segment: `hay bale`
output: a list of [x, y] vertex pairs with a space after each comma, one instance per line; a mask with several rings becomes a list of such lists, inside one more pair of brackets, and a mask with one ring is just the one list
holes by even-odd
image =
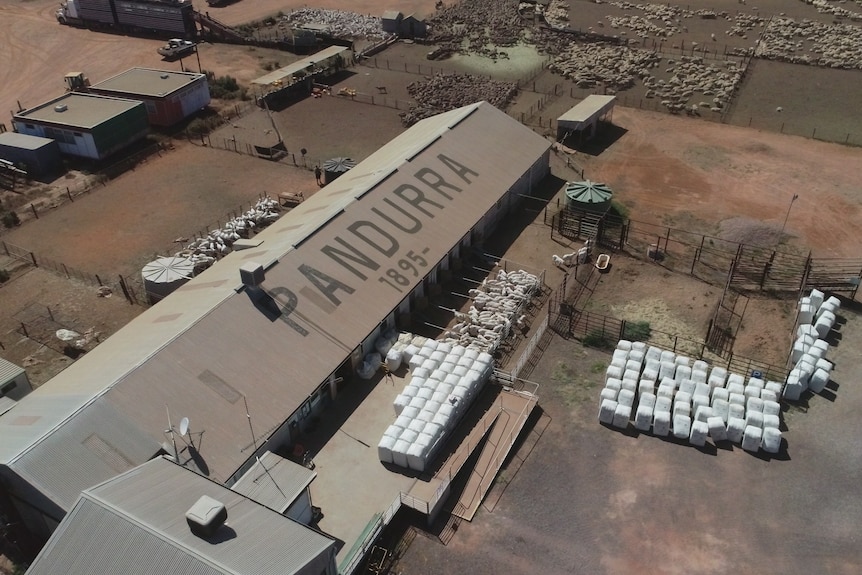
[[760, 427], [752, 426], [746, 426], [743, 434], [742, 445], [743, 449], [750, 452], [757, 452], [760, 448], [762, 437], [762, 430]]
[[691, 430], [691, 419], [689, 416], [681, 415], [673, 416], [673, 434], [676, 438], [685, 439], [689, 437]]
[[745, 420], [741, 418], [734, 418], [736, 417], [728, 419], [726, 430], [726, 436], [729, 441], [739, 444], [743, 438], [745, 427]]

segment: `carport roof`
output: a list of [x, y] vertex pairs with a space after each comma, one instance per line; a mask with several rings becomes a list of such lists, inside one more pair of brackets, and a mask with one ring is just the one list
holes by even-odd
[[570, 109], [564, 114], [558, 118], [558, 123], [583, 123], [602, 115], [612, 108], [615, 101], [615, 96], [610, 95], [589, 95], [582, 101]]

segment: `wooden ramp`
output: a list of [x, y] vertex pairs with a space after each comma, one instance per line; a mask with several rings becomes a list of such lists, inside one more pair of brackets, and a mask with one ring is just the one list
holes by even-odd
[[471, 521], [494, 481], [501, 467], [538, 401], [538, 397], [533, 394], [505, 389], [500, 394], [500, 409], [496, 416], [480, 454], [462, 493], [452, 513], [463, 520]]

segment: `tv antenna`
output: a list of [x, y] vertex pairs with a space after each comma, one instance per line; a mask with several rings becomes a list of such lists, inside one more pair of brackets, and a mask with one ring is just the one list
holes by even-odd
[[166, 405], [167, 418], [169, 423], [168, 428], [165, 432], [170, 434], [171, 442], [173, 450], [173, 457], [175, 462], [179, 463], [179, 453], [177, 449], [177, 445], [175, 440], [174, 429], [172, 423], [169, 407]]

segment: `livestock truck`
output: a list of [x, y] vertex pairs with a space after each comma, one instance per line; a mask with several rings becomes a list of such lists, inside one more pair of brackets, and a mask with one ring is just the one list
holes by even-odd
[[196, 33], [193, 8], [191, 0], [65, 0], [56, 13], [57, 20], [62, 24], [94, 28], [114, 29], [123, 32], [147, 34], [170, 37], [194, 37]]

